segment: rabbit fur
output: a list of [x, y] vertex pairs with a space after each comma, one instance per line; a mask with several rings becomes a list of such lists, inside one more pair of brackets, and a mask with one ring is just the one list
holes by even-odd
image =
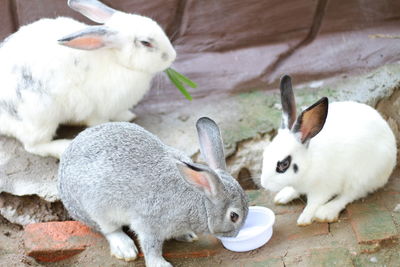
[[313, 220], [324, 222], [332, 222], [337, 220], [340, 212], [347, 204], [368, 194], [385, 185], [396, 164], [396, 143], [394, 135], [387, 123], [376, 110], [367, 105], [349, 101], [328, 103], [328, 98], [323, 98], [305, 110], [296, 119], [296, 106], [290, 76], [285, 76], [281, 79], [282, 125], [273, 141], [264, 149], [261, 183], [264, 188], [273, 191], [279, 191], [274, 199], [276, 204], [285, 204], [303, 194], [307, 195], [307, 204], [297, 221], [298, 226], [311, 224]]
[[219, 236], [236, 236], [248, 213], [248, 200], [243, 190], [235, 179], [226, 171], [222, 140], [217, 125], [209, 118], [200, 118], [197, 123], [201, 151], [209, 166], [193, 163], [191, 159], [180, 151], [165, 145], [155, 136], [138, 125], [124, 122], [111, 122], [86, 129], [77, 136], [61, 157], [58, 178], [58, 186], [61, 199], [70, 215], [101, 232], [109, 242], [111, 254], [121, 259], [132, 260], [136, 258], [137, 252], [135, 244], [122, 230], [122, 226], [127, 225], [138, 235], [147, 266], [171, 266], [162, 256], [162, 247], [164, 240], [173, 238], [190, 242], [197, 238], [195, 233], [209, 233]]
[[116, 11], [95, 0], [68, 0], [69, 6], [102, 25], [90, 26], [70, 18], [60, 17], [53, 19], [42, 19], [22, 27], [3, 42], [0, 48], [0, 75], [2, 79], [2, 90], [0, 90], [0, 133], [19, 139], [27, 151], [38, 155], [59, 157], [71, 141], [67, 139], [52, 140], [59, 124], [75, 124], [91, 126], [110, 121], [130, 121], [136, 117], [129, 109], [139, 102], [149, 89], [153, 76], [169, 67], [176, 58], [176, 52], [161, 27], [154, 21], [147, 17]]

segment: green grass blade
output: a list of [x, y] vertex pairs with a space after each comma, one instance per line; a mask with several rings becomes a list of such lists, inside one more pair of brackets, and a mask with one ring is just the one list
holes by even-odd
[[170, 72], [172, 72], [175, 76], [177, 79], [186, 84], [192, 88], [197, 88], [198, 84], [191, 80], [187, 77], [171, 68], [169, 68]]
[[176, 76], [176, 74], [170, 71], [172, 69], [168, 69], [165, 71], [167, 75], [171, 81], [179, 90], [186, 98], [187, 99], [191, 101], [192, 100], [192, 96], [190, 94], [183, 85], [180, 81]]

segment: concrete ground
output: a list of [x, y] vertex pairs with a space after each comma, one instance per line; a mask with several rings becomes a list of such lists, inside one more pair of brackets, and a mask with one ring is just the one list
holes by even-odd
[[[256, 250], [243, 253], [236, 253], [225, 250], [219, 241], [210, 236], [201, 236], [199, 241], [192, 243], [182, 243], [175, 241], [170, 241], [165, 244], [164, 249], [165, 257], [176, 266], [292, 266], [389, 266], [400, 266], [400, 245], [398, 241], [400, 230], [400, 211], [395, 210], [396, 205], [400, 203], [400, 169], [396, 169], [389, 182], [384, 188], [365, 198], [352, 203], [342, 213], [338, 222], [334, 223], [315, 223], [306, 227], [300, 227], [296, 226], [296, 220], [304, 206], [304, 201], [298, 200], [284, 206], [277, 206], [272, 203], [273, 195], [263, 190], [247, 190], [252, 205], [266, 206], [272, 209], [276, 215], [276, 221], [272, 238], [267, 244]], [[144, 266], [143, 256], [133, 262], [126, 262], [118, 260], [110, 256], [108, 246], [104, 238], [99, 238], [97, 243], [79, 254], [63, 261], [55, 263], [38, 263], [32, 258], [25, 255], [23, 243], [23, 228], [3, 221], [0, 224], [0, 266]]]

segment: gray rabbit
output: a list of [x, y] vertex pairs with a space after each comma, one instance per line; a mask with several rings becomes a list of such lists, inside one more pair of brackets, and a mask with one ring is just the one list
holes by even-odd
[[137, 257], [138, 251], [133, 241], [121, 230], [122, 226], [127, 225], [138, 235], [147, 266], [173, 266], [162, 257], [162, 245], [165, 240], [173, 238], [183, 241], [193, 241], [197, 239], [196, 233], [207, 233], [219, 236], [231, 237], [237, 235], [247, 216], [248, 210], [248, 200], [243, 190], [235, 179], [227, 172], [221, 135], [218, 126], [211, 119], [203, 117], [198, 120], [196, 125], [198, 133], [201, 152], [209, 166], [193, 163], [191, 159], [181, 152], [164, 144], [154, 135], [137, 125], [124, 122], [107, 123], [85, 130], [76, 137], [61, 158], [59, 172], [59, 193], [64, 204], [71, 216], [87, 224], [102, 233], [109, 242], [111, 254], [120, 259], [133, 260]]

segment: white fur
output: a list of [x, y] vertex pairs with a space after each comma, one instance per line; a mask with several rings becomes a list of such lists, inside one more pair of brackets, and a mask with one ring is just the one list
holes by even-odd
[[[266, 147], [263, 156], [263, 165], [261, 183], [264, 188], [274, 191], [280, 191], [275, 198], [276, 203], [285, 204], [301, 194], [307, 195], [307, 204], [303, 212], [297, 221], [299, 225], [308, 225], [314, 220], [331, 222], [337, 220], [340, 212], [347, 204], [368, 194], [385, 185], [396, 163], [396, 143], [394, 135], [387, 123], [376, 110], [364, 104], [353, 102], [337, 102], [329, 105], [328, 117], [322, 131], [311, 139], [308, 147], [300, 143], [295, 135], [288, 129], [280, 129], [272, 143]], [[277, 162], [282, 160], [289, 155], [293, 156], [291, 165], [287, 171], [283, 173], [276, 172]], [[292, 165], [298, 164], [298, 171], [296, 174]]]
[[[117, 121], [130, 121], [136, 116], [128, 110], [139, 102], [149, 89], [153, 76], [169, 67], [176, 58], [176, 53], [167, 37], [159, 25], [149, 18], [117, 11], [104, 23], [110, 30], [117, 33], [109, 46], [89, 51], [76, 49], [60, 45], [57, 40], [86, 28], [90, 26], [69, 18], [43, 19], [23, 27], [7, 39], [0, 48], [0, 75], [1, 79], [0, 100], [0, 133], [15, 137], [22, 142], [27, 151], [43, 156], [52, 156], [59, 157], [71, 140], [51, 141], [59, 124], [81, 124], [91, 126], [112, 120]], [[155, 47], [151, 49], [140, 45], [140, 40], [149, 38], [154, 39]], [[13, 116], [1, 109], [1, 103], [14, 106], [17, 114]], [[34, 82], [22, 90], [18, 89], [26, 82], [22, 74], [24, 70]]]

